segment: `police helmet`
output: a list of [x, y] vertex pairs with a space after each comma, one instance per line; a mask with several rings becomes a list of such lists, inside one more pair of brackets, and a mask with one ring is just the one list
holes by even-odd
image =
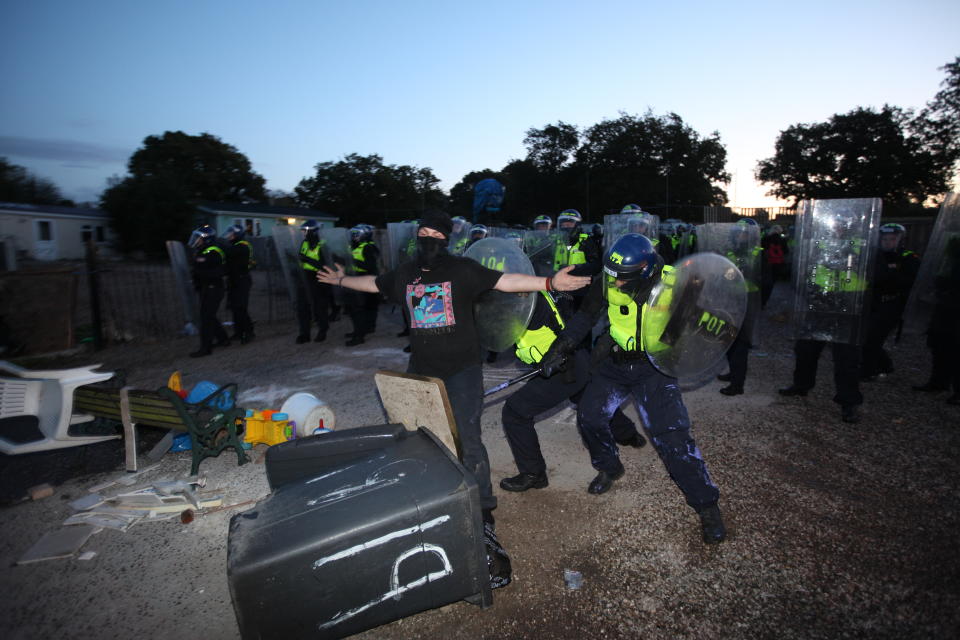
[[630, 233], [619, 238], [604, 254], [603, 269], [606, 281], [605, 291], [618, 290], [633, 300], [646, 300], [653, 287], [659, 280], [663, 265], [662, 259], [657, 253], [649, 239], [641, 234]]
[[638, 205], [630, 203], [626, 205], [621, 209], [620, 214], [638, 214], [643, 213], [642, 208]]
[[[903, 225], [896, 223], [886, 223], [879, 227], [879, 238], [881, 246], [884, 250], [891, 251], [898, 249], [905, 237], [906, 233], [906, 229]], [[885, 241], [884, 237], [891, 237], [896, 238], [894, 242]]]
[[466, 218], [462, 216], [454, 216], [451, 220], [453, 226], [452, 233], [459, 233], [469, 224]]
[[245, 235], [245, 229], [241, 225], [235, 224], [227, 228], [223, 236], [226, 239], [231, 242], [237, 242], [244, 239]]
[[[552, 226], [552, 218], [548, 215], [538, 215], [533, 221], [533, 226], [534, 230], [550, 230]], [[544, 227], [540, 226], [542, 225], [547, 225]]]
[[488, 232], [487, 226], [481, 224], [477, 224], [472, 226], [470, 233], [471, 239], [475, 239], [477, 240], [485, 238]]
[[563, 228], [563, 224], [567, 222], [572, 222], [575, 226], [579, 226], [582, 222], [582, 215], [575, 209], [566, 209], [557, 217], [557, 223], [558, 227]]
[[188, 245], [193, 248], [197, 249], [208, 246], [213, 243], [216, 236], [216, 231], [210, 224], [203, 224], [193, 231], [188, 242]]
[[373, 231], [373, 227], [370, 225], [361, 223], [356, 225], [350, 229], [350, 238], [352, 243], [358, 243], [372, 239]]

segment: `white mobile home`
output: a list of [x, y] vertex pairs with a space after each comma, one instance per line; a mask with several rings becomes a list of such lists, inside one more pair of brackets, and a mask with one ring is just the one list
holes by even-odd
[[109, 226], [108, 213], [99, 210], [49, 205], [38, 205], [14, 203], [0, 203], [0, 236], [5, 248], [12, 247], [18, 257], [41, 260], [82, 259], [85, 255], [85, 243], [87, 238], [93, 238], [101, 255], [109, 254], [113, 236]]

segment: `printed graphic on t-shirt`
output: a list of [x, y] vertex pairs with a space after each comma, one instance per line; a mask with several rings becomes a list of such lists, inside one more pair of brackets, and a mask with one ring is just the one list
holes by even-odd
[[409, 314], [411, 319], [411, 328], [418, 329], [432, 329], [450, 327], [456, 324], [453, 309], [451, 281], [441, 283], [431, 284], [407, 284], [406, 295]]

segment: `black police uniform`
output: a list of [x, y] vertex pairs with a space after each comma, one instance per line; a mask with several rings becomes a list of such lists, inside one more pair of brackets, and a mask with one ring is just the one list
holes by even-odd
[[[619, 477], [624, 472], [610, 424], [615, 409], [632, 396], [650, 439], [673, 480], [684, 495], [688, 504], [701, 514], [717, 506], [719, 490], [710, 477], [701, 453], [690, 432], [690, 420], [676, 379], [666, 376], [653, 366], [644, 351], [625, 351], [607, 332], [593, 348], [603, 356], [578, 405], [578, 417], [582, 435], [591, 455], [591, 461], [595, 469], [613, 478]], [[598, 278], [590, 287], [583, 306], [560, 336], [565, 340], [577, 343], [587, 334], [603, 313], [631, 312], [630, 307], [618, 307], [608, 304], [603, 295], [604, 280]], [[642, 312], [638, 309], [635, 317], [634, 342], [639, 341], [638, 335]], [[669, 267], [664, 267], [664, 274], [668, 273]]]
[[252, 246], [247, 240], [239, 240], [226, 247], [227, 298], [228, 306], [231, 310], [234, 322], [234, 339], [238, 339], [242, 343], [246, 343], [254, 338], [254, 331], [253, 322], [248, 311], [249, 297], [252, 284], [250, 270], [254, 263]]
[[919, 259], [912, 251], [880, 251], [875, 264], [871, 307], [869, 316], [867, 336], [862, 349], [861, 378], [868, 380], [879, 374], [887, 374], [893, 372], [893, 364], [889, 355], [883, 347], [884, 343], [900, 322], [910, 290], [919, 270]]
[[[364, 336], [375, 332], [380, 297], [379, 293], [371, 293], [349, 290], [344, 293], [353, 328], [346, 346], [353, 346], [364, 342]], [[359, 242], [352, 250], [352, 265], [350, 274], [359, 276], [368, 275], [379, 276], [379, 250], [373, 242], [367, 240]]]
[[[587, 349], [578, 348], [570, 358], [563, 372], [548, 378], [539, 377], [531, 379], [506, 400], [502, 413], [503, 428], [520, 476], [503, 479], [499, 485], [506, 490], [517, 491], [533, 487], [540, 488], [546, 486], [546, 463], [543, 457], [535, 425], [535, 417], [568, 399], [576, 406], [590, 378], [590, 364]], [[560, 309], [547, 299], [546, 294], [537, 294], [537, 302], [526, 333], [518, 342], [517, 357], [535, 367], [563, 327]], [[631, 420], [617, 407], [609, 424], [617, 444], [639, 447], [646, 443]]]
[[211, 244], [203, 248], [199, 249], [194, 259], [193, 273], [194, 285], [199, 295], [200, 305], [200, 333], [201, 343], [200, 350], [190, 355], [206, 355], [212, 352], [212, 347], [229, 345], [230, 339], [216, 316], [224, 295], [224, 281], [226, 254], [224, 250], [215, 244]]
[[332, 302], [332, 287], [316, 280], [317, 271], [324, 266], [322, 253], [325, 248], [323, 242], [318, 238], [314, 240], [306, 239], [302, 242], [298, 255], [302, 271], [304, 291], [300, 291], [297, 302], [297, 312], [299, 328], [298, 343], [309, 342], [310, 336], [311, 320], [316, 322], [318, 328], [315, 341], [320, 342], [326, 339], [330, 321], [328, 310]]

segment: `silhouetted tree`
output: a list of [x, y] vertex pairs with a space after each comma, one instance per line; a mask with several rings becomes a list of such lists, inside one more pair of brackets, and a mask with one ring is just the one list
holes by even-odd
[[6, 158], [0, 158], [0, 202], [35, 204], [47, 204], [63, 206], [74, 206], [73, 202], [64, 198], [57, 187], [52, 181], [34, 176], [24, 167], [10, 163]]
[[361, 156], [357, 154], [349, 154], [341, 161], [317, 163], [313, 177], [303, 179], [295, 188], [297, 205], [316, 209], [339, 216], [341, 225], [351, 226], [357, 222], [382, 225], [388, 222], [416, 218], [425, 210], [431, 208], [447, 209], [447, 196], [437, 187], [439, 181], [430, 168], [419, 168], [407, 165], [385, 165], [380, 155]]
[[920, 201], [946, 191], [952, 159], [949, 153], [928, 144], [911, 121], [910, 112], [886, 104], [881, 110], [858, 108], [845, 114], [834, 115], [827, 122], [793, 125], [781, 133], [776, 142], [774, 156], [759, 162], [756, 176], [759, 181], [774, 185], [769, 195], [796, 201], [813, 198], [880, 197], [893, 206]]
[[234, 147], [207, 133], [194, 136], [180, 131], [167, 132], [160, 136], [147, 136], [142, 147], [133, 153], [128, 163], [128, 176], [114, 179], [101, 198], [101, 207], [110, 213], [113, 227], [117, 234], [119, 246], [122, 251], [143, 250], [149, 253], [162, 253], [167, 239], [185, 239], [196, 223], [195, 206], [202, 201], [225, 202], [256, 202], [265, 201], [264, 178], [252, 170], [250, 161]]

